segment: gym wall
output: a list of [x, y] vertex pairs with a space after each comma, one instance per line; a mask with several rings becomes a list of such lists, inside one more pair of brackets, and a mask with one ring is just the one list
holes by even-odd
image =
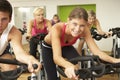
[[66, 22], [67, 19], [69, 14], [71, 11], [72, 10], [76, 7], [80, 7], [86, 9], [87, 11], [90, 10], [94, 10], [96, 13], [96, 4], [87, 4], [83, 5], [68, 5], [58, 6], [57, 8], [57, 12], [59, 16], [61, 21]]
[[[62, 6], [75, 5], [82, 5], [95, 4], [96, 6], [96, 15], [97, 17], [100, 22], [101, 26], [104, 31], [108, 31], [110, 28], [119, 27], [120, 25], [120, 8], [119, 10], [120, 6], [120, 0], [8, 0], [12, 3], [13, 7], [28, 7], [41, 6], [45, 6], [46, 8], [46, 18], [51, 19], [52, 19], [53, 15], [57, 13], [58, 12], [57, 8], [58, 10], [58, 6]], [[105, 51], [111, 51], [112, 47], [112, 38], [107, 38], [109, 39], [103, 39], [99, 41], [96, 41], [97, 45], [98, 43], [99, 48]], [[11, 23], [15, 24], [13, 23], [15, 23], [14, 20], [14, 15]]]

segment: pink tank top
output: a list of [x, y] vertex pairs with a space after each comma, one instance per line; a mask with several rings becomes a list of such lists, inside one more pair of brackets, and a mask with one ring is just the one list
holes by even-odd
[[34, 36], [40, 33], [48, 33], [46, 24], [46, 20], [44, 19], [43, 23], [44, 21], [44, 28], [42, 29], [37, 29], [36, 20], [34, 20], [34, 25], [32, 29], [32, 36]]
[[62, 30], [61, 43], [62, 48], [64, 46], [69, 46], [74, 44], [77, 40], [78, 38], [79, 40], [80, 36], [75, 37], [71, 42], [67, 43], [64, 42], [64, 38], [66, 26], [65, 23]]

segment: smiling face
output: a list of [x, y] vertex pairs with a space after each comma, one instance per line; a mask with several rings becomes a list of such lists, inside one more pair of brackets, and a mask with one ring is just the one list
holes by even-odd
[[0, 35], [1, 35], [8, 25], [8, 24], [10, 21], [10, 17], [8, 12], [4, 12], [0, 11]]
[[86, 26], [87, 26], [87, 22], [83, 19], [73, 19], [69, 21], [68, 24], [69, 30], [72, 36], [75, 37], [76, 37], [83, 33]]
[[78, 8], [73, 9], [70, 14], [68, 20], [68, 24], [69, 30], [72, 36], [75, 37], [76, 37], [83, 33], [86, 26], [87, 26], [88, 16], [87, 11], [85, 9], [77, 7]]
[[89, 16], [88, 19], [88, 23], [90, 24], [94, 24], [96, 19], [94, 16]]
[[95, 23], [96, 19], [96, 14], [93, 10], [89, 10], [91, 11], [88, 11], [88, 23], [91, 25]]

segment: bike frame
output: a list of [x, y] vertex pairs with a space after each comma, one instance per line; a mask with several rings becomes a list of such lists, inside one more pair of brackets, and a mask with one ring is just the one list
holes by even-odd
[[[115, 37], [113, 40], [113, 46], [112, 51], [113, 55], [112, 53], [113, 57], [118, 58], [120, 58], [120, 38], [116, 37], [118, 36], [116, 34]], [[118, 80], [120, 80], [120, 73], [118, 73]], [[117, 69], [120, 70], [120, 68]]]
[[[44, 36], [47, 34], [38, 34], [35, 36], [32, 37], [37, 41], [38, 41], [37, 49], [37, 53], [36, 53], [38, 57], [40, 62], [42, 63], [42, 67], [40, 71], [37, 75], [38, 80], [47, 80], [47, 77], [46, 72], [44, 68], [44, 64], [42, 58], [42, 47], [41, 49], [42, 42], [44, 38]], [[32, 75], [31, 74], [31, 76], [32, 76]]]

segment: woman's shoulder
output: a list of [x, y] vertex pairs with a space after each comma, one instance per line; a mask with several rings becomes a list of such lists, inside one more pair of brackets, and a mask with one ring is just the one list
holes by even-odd
[[[51, 28], [53, 33], [55, 33], [55, 32], [60, 35], [61, 35], [63, 29], [64, 23], [63, 23], [59, 22], [61, 23], [56, 23], [56, 24], [51, 27], [53, 28]], [[58, 32], [56, 32], [56, 31], [57, 31]]]
[[97, 18], [95, 21], [96, 26], [98, 23], [99, 25], [99, 20]]
[[44, 21], [46, 22], [50, 22], [50, 20], [45, 18]]
[[44, 19], [44, 22], [47, 24], [51, 24], [51, 21], [48, 19]]
[[33, 24], [35, 20], [34, 19], [30, 19], [32, 20], [29, 20], [29, 24]]
[[55, 28], [59, 30], [57, 31], [60, 31], [60, 34], [64, 28], [64, 26], [68, 25], [67, 24], [63, 22], [59, 22], [61, 23], [57, 23], [52, 27], [57, 27]]
[[59, 22], [59, 23], [54, 24], [54, 26], [61, 27], [61, 28], [67, 24], [63, 22]]

